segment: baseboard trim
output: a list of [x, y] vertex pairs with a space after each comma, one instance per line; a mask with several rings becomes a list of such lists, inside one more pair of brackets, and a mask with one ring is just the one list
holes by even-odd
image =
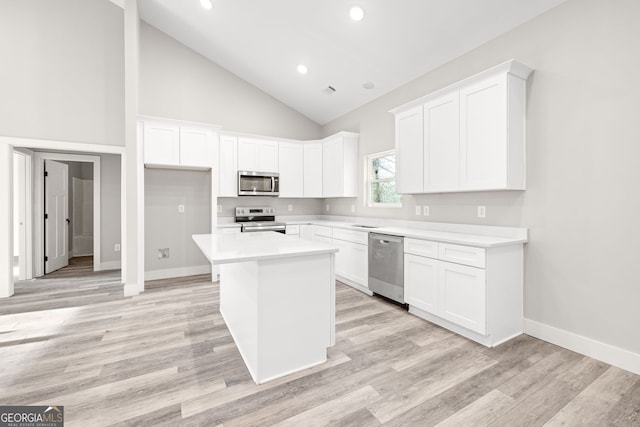
[[207, 274], [211, 273], [211, 264], [196, 266], [188, 267], [182, 267], [169, 269], [157, 270], [145, 271], [145, 281], [188, 276], [194, 275]]
[[121, 269], [121, 261], [119, 260], [115, 260], [117, 261], [113, 261], [101, 262], [98, 266], [98, 271], [114, 270]]
[[529, 319], [524, 319], [524, 333], [534, 337], [560, 346], [631, 372], [640, 375], [640, 354], [636, 353], [577, 334]]

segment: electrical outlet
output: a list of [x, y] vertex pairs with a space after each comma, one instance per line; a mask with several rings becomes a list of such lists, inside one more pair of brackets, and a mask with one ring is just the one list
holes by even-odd
[[328, 204], [326, 204], [326, 206], [325, 210], [328, 211], [330, 210], [330, 205]]
[[429, 206], [425, 206], [427, 205], [423, 206], [423, 215], [425, 216], [429, 216], [430, 214], [430, 210]]
[[293, 211], [293, 206], [292, 204], [288, 204], [287, 208], [289, 212]]
[[351, 212], [354, 213], [355, 213], [356, 209], [356, 206], [352, 204], [351, 207]]
[[222, 205], [217, 205], [217, 211], [218, 213], [222, 213]]
[[179, 204], [178, 207], [178, 212], [180, 213], [184, 213], [185, 211], [185, 205], [183, 204]]
[[477, 217], [480, 218], [485, 218], [486, 216], [486, 206], [478, 206], [477, 211]]
[[114, 246], [114, 251], [116, 252], [120, 252], [121, 250], [121, 245], [118, 243], [117, 242]]
[[416, 206], [415, 209], [415, 214], [417, 215], [421, 215], [422, 211], [421, 207], [420, 206]]
[[168, 248], [160, 248], [162, 249], [158, 249], [158, 259], [170, 258], [170, 249]]

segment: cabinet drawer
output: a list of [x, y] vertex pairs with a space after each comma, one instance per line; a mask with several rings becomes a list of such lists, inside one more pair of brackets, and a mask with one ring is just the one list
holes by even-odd
[[299, 235], [300, 231], [300, 226], [298, 225], [286, 225], [286, 234], [288, 234]]
[[485, 268], [485, 249], [480, 248], [443, 243], [439, 243], [439, 259], [459, 264], [481, 268]]
[[333, 237], [332, 232], [332, 227], [316, 225], [314, 225], [314, 235], [316, 235], [328, 237], [332, 238]]
[[438, 243], [430, 241], [409, 238], [405, 238], [404, 243], [404, 252], [406, 253], [433, 258], [438, 258]]
[[343, 240], [355, 243], [363, 244], [368, 245], [368, 232], [349, 230], [337, 228], [333, 228], [333, 239]]

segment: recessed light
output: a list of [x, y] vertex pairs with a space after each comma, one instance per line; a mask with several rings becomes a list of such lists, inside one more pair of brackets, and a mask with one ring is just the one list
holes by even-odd
[[374, 83], [369, 81], [370, 82], [367, 82], [363, 83], [362, 87], [367, 90], [370, 90], [374, 88]]
[[212, 8], [213, 6], [211, 0], [200, 0], [200, 3], [203, 8], [207, 10], [213, 9]]
[[358, 6], [353, 6], [350, 10], [350, 15], [351, 19], [355, 21], [359, 21], [363, 19], [364, 15], [364, 11], [362, 7]]
[[300, 64], [297, 66], [297, 70], [299, 73], [304, 75], [307, 74], [308, 70], [307, 66], [303, 65], [305, 64]]

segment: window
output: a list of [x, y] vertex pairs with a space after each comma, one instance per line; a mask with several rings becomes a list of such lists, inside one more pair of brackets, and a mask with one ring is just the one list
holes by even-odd
[[367, 156], [367, 177], [368, 205], [374, 207], [402, 207], [402, 196], [396, 193], [395, 177], [396, 173], [396, 159], [394, 150], [374, 154]]

